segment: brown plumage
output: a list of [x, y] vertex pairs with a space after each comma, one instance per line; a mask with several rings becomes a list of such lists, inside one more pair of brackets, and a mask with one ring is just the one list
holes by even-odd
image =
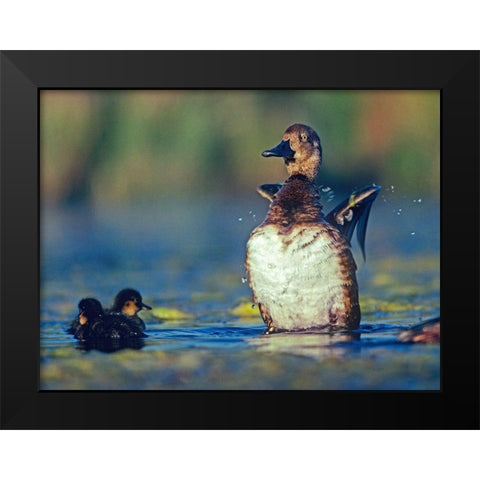
[[320, 203], [320, 198], [316, 186], [304, 176], [295, 174], [286, 181], [281, 190], [281, 194], [276, 197], [271, 205], [266, 218], [264, 224], [274, 224], [280, 226], [283, 231], [287, 230], [300, 223], [317, 223], [323, 219], [322, 207]]
[[264, 157], [279, 156], [284, 158], [289, 177], [277, 192], [269, 190], [265, 196], [272, 201], [264, 222], [252, 231], [247, 245], [246, 268], [254, 300], [259, 306], [260, 313], [267, 327], [267, 333], [285, 330], [298, 330], [316, 328], [354, 329], [358, 327], [361, 317], [358, 296], [358, 287], [356, 277], [356, 265], [351, 252], [349, 240], [336, 226], [328, 222], [323, 213], [319, 193], [314, 181], [322, 161], [322, 151], [319, 137], [311, 127], [295, 123], [286, 130], [279, 145], [262, 153]]

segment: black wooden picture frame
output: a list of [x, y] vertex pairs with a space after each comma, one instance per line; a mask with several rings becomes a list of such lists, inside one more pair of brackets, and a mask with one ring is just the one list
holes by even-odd
[[[207, 429], [225, 429], [440, 428], [470, 429], [479, 427], [479, 334], [478, 284], [479, 247], [478, 225], [479, 103], [479, 53], [475, 51], [375, 51], [362, 52], [340, 51], [127, 51], [10, 51], [1, 53], [1, 428], [12, 429]], [[441, 307], [442, 329], [441, 354], [441, 391], [39, 391], [39, 91], [46, 88], [65, 89], [359, 89], [441, 89]]]

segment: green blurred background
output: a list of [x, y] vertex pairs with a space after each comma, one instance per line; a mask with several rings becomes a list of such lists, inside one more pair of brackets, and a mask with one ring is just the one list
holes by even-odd
[[306, 123], [319, 132], [325, 159], [317, 182], [344, 191], [369, 183], [400, 186], [403, 193], [435, 197], [439, 196], [440, 152], [440, 91], [240, 91], [223, 90], [149, 91], [43, 90], [41, 94], [41, 164], [41, 187], [42, 203], [59, 206], [82, 203], [113, 204], [147, 202], [164, 197], [206, 196], [251, 194], [262, 183], [282, 181], [287, 176], [281, 159], [263, 159], [259, 153], [279, 143], [285, 129], [292, 123]]

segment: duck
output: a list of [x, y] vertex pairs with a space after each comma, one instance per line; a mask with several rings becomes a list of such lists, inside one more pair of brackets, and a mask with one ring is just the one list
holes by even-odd
[[247, 242], [245, 264], [248, 282], [266, 328], [266, 334], [317, 329], [322, 331], [343, 330], [356, 330], [360, 323], [361, 315], [356, 274], [357, 266], [352, 254], [350, 240], [356, 226], [363, 255], [366, 226], [371, 205], [381, 187], [375, 185], [362, 189], [336, 207], [328, 216], [324, 214], [319, 190], [315, 183], [322, 161], [322, 148], [319, 136], [312, 127], [297, 123], [287, 127], [280, 144], [262, 152], [262, 157], [283, 157], [288, 175], [287, 180], [281, 184], [267, 184], [259, 188], [259, 193], [271, 201], [265, 220], [252, 231]]
[[77, 339], [84, 342], [89, 341], [123, 341], [141, 338], [146, 336], [140, 328], [124, 314], [118, 313], [106, 313], [98, 300], [94, 298], [84, 298], [78, 303], [79, 314], [68, 331]]
[[116, 295], [112, 306], [105, 311], [108, 313], [121, 313], [129, 318], [129, 320], [137, 326], [143, 332], [146, 328], [144, 321], [137, 315], [140, 310], [151, 310], [152, 308], [144, 303], [141, 295], [137, 290], [130, 288], [123, 289]]
[[403, 343], [429, 343], [436, 344], [440, 343], [440, 317], [434, 317], [436, 318], [429, 319], [418, 324], [399, 333], [397, 337], [397, 341]]

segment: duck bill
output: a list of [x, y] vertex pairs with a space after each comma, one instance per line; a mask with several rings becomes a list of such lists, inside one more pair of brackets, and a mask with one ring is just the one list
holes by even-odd
[[150, 310], [153, 308], [143, 303], [141, 305], [141, 309], [144, 310]]
[[265, 150], [262, 154], [263, 157], [269, 157], [273, 156], [278, 157], [284, 157], [286, 158], [293, 157], [295, 152], [290, 148], [290, 144], [288, 140], [282, 140], [278, 145], [268, 150]]

